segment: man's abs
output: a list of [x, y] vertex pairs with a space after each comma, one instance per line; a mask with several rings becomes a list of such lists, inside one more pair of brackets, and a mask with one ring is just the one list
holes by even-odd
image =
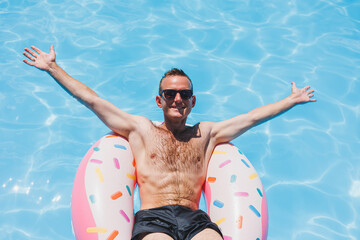
[[162, 173], [158, 173], [151, 175], [138, 173], [137, 177], [138, 181], [141, 199], [141, 209], [145, 209], [159, 207], [167, 205], [177, 205], [184, 206], [190, 208], [194, 210], [198, 208], [198, 202], [200, 198], [202, 186], [204, 182], [205, 177], [185, 175], [180, 173], [168, 173], [164, 172]]

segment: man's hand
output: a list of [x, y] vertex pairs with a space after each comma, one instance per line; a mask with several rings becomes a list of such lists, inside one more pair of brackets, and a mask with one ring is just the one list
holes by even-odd
[[27, 52], [23, 52], [23, 53], [27, 58], [31, 60], [23, 59], [24, 62], [29, 65], [34, 66], [42, 70], [49, 71], [51, 67], [51, 66], [55, 64], [55, 53], [53, 45], [51, 45], [49, 54], [42, 51], [34, 46], [30, 46], [34, 51], [30, 50], [32, 49], [27, 48], [23, 49]]
[[293, 81], [292, 84], [292, 93], [290, 97], [294, 100], [296, 104], [309, 102], [310, 101], [316, 101], [316, 99], [310, 98], [314, 96], [314, 93], [313, 95], [314, 90], [307, 90], [311, 87], [309, 86], [307, 86], [301, 89], [297, 88], [295, 83]]

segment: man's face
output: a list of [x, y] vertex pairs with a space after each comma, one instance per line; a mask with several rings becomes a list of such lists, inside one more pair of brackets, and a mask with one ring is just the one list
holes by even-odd
[[[169, 99], [165, 98], [164, 93], [161, 96], [157, 95], [156, 100], [158, 106], [163, 109], [164, 115], [165, 118], [169, 118], [175, 120], [179, 120], [186, 119], [190, 113], [195, 104], [196, 99], [194, 95], [188, 99], [183, 99], [178, 91], [173, 99]], [[191, 85], [187, 77], [183, 76], [169, 76], [164, 79], [161, 86], [163, 91], [168, 89], [175, 90], [191, 90]]]

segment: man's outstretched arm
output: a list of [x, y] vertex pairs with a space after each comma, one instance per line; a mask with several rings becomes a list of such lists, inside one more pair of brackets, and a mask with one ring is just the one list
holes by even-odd
[[50, 53], [46, 53], [31, 45], [31, 49], [25, 47], [25, 52], [23, 53], [28, 59], [22, 60], [27, 64], [36, 67], [47, 72], [64, 88], [73, 96], [93, 111], [109, 128], [127, 138], [130, 132], [135, 129], [134, 125], [140, 117], [129, 114], [121, 110], [109, 102], [101, 98], [91, 89], [84, 84], [68, 75], [65, 71], [56, 64], [55, 59], [55, 53], [53, 44], [50, 49]]
[[252, 127], [257, 125], [278, 115], [288, 110], [298, 104], [316, 101], [316, 99], [312, 99], [314, 90], [309, 90], [310, 86], [305, 87], [301, 89], [297, 88], [295, 83], [292, 81], [292, 94], [288, 97], [274, 103], [262, 106], [253, 110], [248, 113], [240, 115], [230, 119], [224, 121], [211, 124], [211, 135], [215, 144], [217, 144], [230, 141], [239, 136]]

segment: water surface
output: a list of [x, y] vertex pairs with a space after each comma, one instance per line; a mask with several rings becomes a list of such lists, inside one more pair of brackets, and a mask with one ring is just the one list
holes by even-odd
[[72, 183], [79, 163], [89, 147], [108, 130], [91, 112], [66, 94], [47, 74], [22, 63], [22, 48], [34, 45], [48, 52], [51, 43], [55, 45], [58, 64], [74, 77], [91, 87], [100, 95], [129, 113], [143, 115], [153, 120], [162, 120], [162, 114], [155, 104], [158, 81], [164, 72], [173, 67], [182, 68], [193, 80], [198, 102], [188, 121], [193, 124], [202, 120], [220, 121], [249, 111], [254, 108], [282, 99], [290, 94], [292, 80], [300, 87], [310, 85], [316, 92], [317, 102], [298, 106], [271, 121], [252, 129], [233, 142], [246, 154], [261, 176], [268, 197], [269, 211], [269, 240], [285, 240], [360, 239], [360, 123], [359, 119], [360, 103], [360, 56], [360, 2], [333, 0], [315, 1], [303, 0], [281, 1], [277, 0], [261, 1], [107, 1], [93, 0], [61, 1], [5, 1], [0, 2], [1, 69], [0, 84], [0, 223], [1, 239], [73, 239], [70, 215], [70, 202]]

